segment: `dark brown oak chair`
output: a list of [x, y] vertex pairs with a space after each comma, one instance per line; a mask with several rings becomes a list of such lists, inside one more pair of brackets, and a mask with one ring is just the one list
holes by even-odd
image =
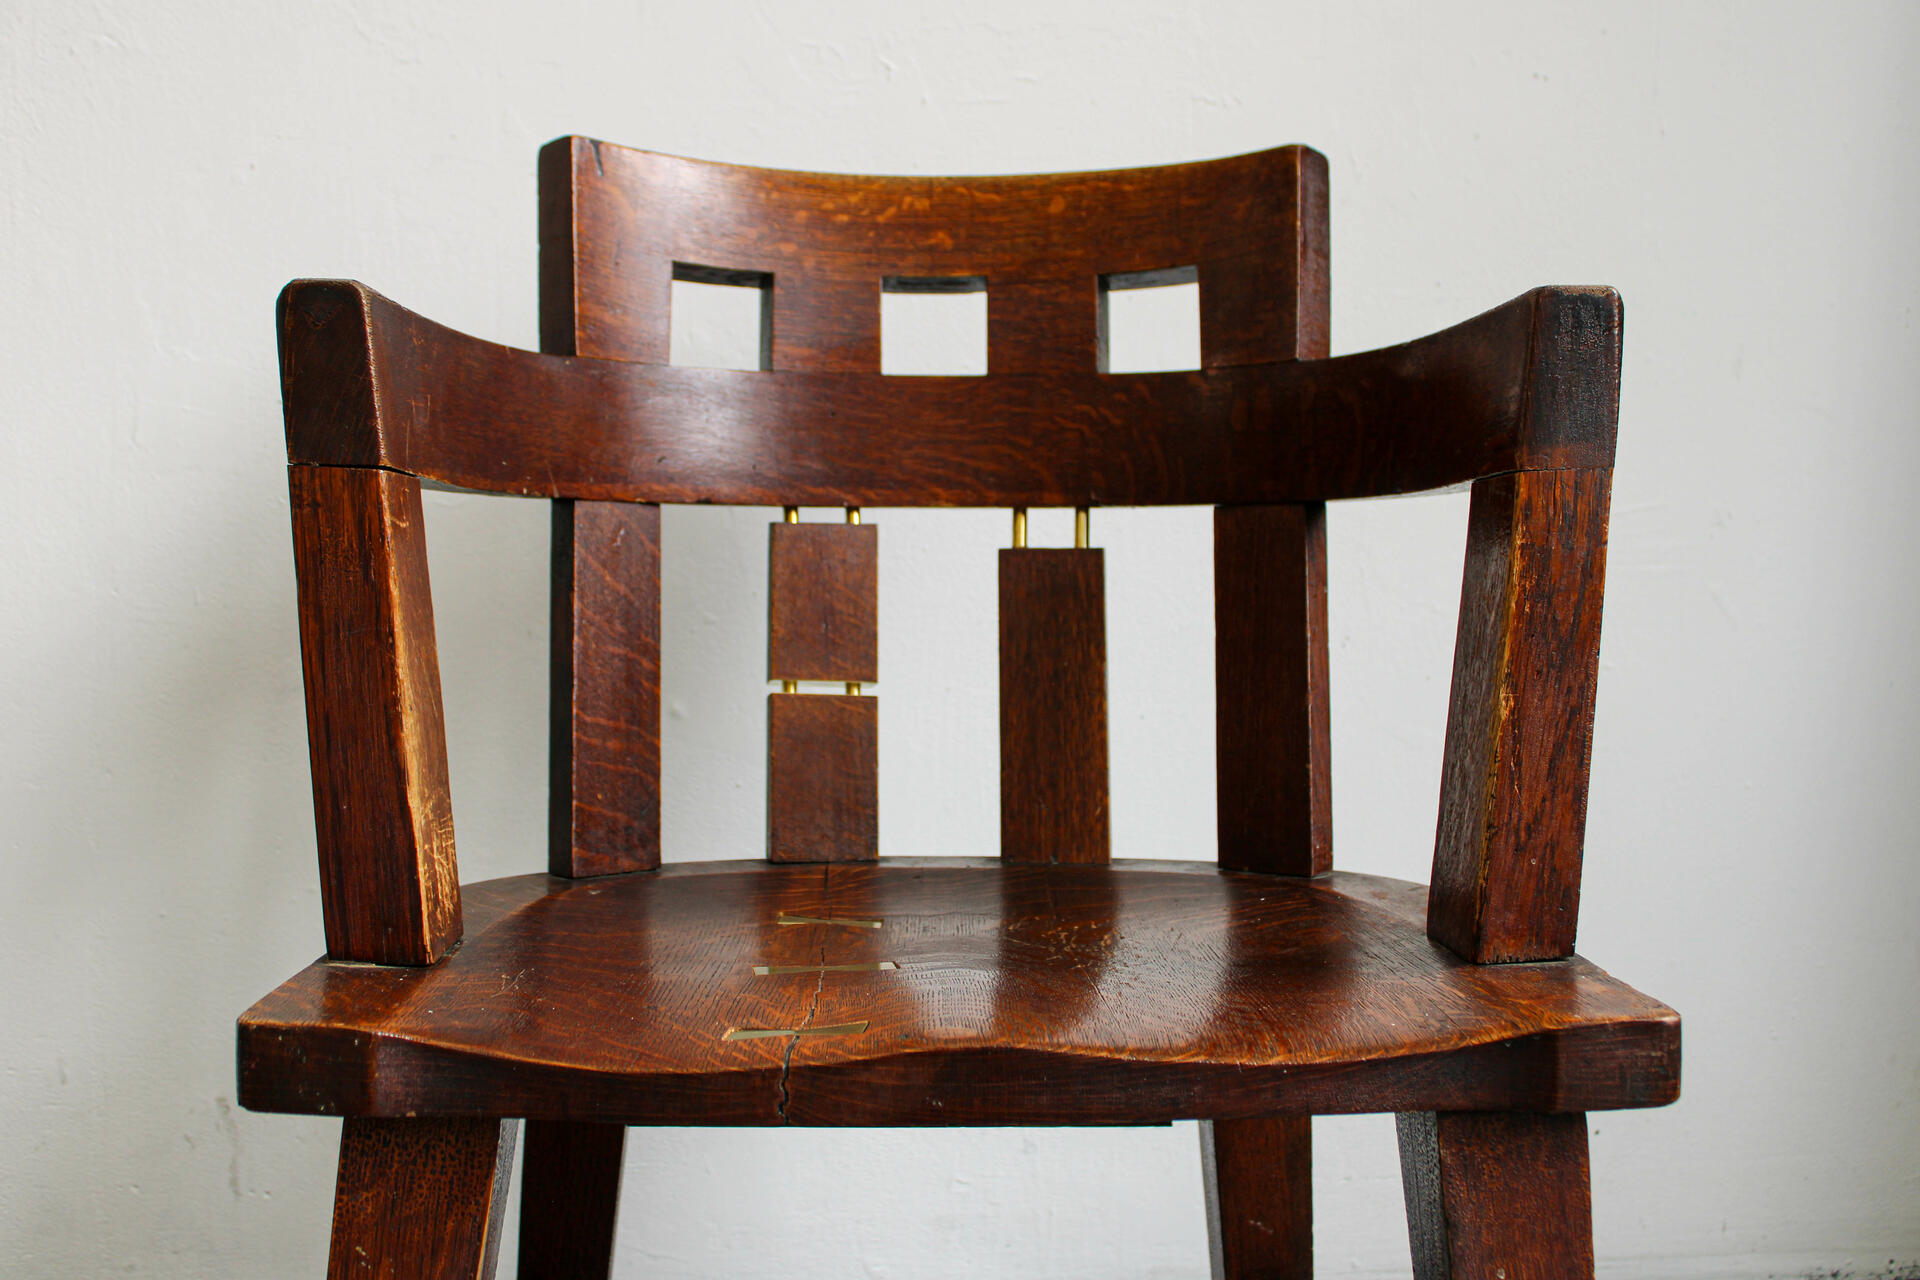
[[[1587, 1277], [1593, 1270], [1585, 1111], [1667, 1104], [1678, 1095], [1678, 1016], [1574, 955], [1616, 406], [1622, 311], [1609, 289], [1544, 288], [1404, 347], [1329, 359], [1326, 161], [1302, 146], [1171, 168], [1033, 177], [874, 178], [773, 171], [684, 160], [565, 138], [541, 153], [542, 355], [442, 329], [353, 282], [296, 281], [279, 301], [282, 374], [327, 953], [239, 1021], [240, 1097], [251, 1109], [344, 1116], [330, 1275], [489, 1275], [518, 1123], [526, 1122], [521, 1275], [607, 1275], [626, 1125], [1081, 1125], [1201, 1120], [1216, 1275], [1302, 1277], [1311, 1273], [1310, 1115], [1395, 1111], [1418, 1277]], [[1468, 484], [1473, 491], [1431, 888], [1331, 868], [1324, 502]], [[997, 859], [877, 858], [876, 533], [862, 507], [1012, 508], [1013, 547], [999, 550], [1002, 835]], [[419, 494], [423, 483], [553, 502], [551, 809], [547, 873], [459, 884]], [[1218, 863], [1109, 860], [1103, 551], [1023, 546], [1026, 508], [1213, 506], [1218, 757]], [[771, 532], [768, 844], [727, 862], [661, 865], [659, 790], [660, 503], [784, 507]], [[880, 293], [986, 288], [989, 372], [968, 379], [880, 374]], [[1170, 374], [1104, 373], [1108, 290], [1197, 279], [1203, 368]], [[762, 372], [675, 368], [667, 362], [672, 280], [752, 284], [763, 290]], [[847, 520], [796, 522], [799, 507], [845, 509]]]

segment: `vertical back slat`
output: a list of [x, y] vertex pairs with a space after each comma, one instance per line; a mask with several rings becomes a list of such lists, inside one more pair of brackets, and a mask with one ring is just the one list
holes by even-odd
[[[658, 506], [559, 500], [555, 504], [552, 590], [549, 868], [555, 875], [584, 876], [648, 869], [660, 863], [660, 523]], [[671, 262], [661, 259], [658, 270], [620, 273], [613, 268], [629, 251], [630, 211], [602, 171], [596, 143], [572, 137], [548, 144], [540, 155], [541, 348], [549, 353], [664, 363], [667, 359]]]
[[1576, 929], [1600, 630], [1611, 470], [1595, 469], [1509, 473], [1473, 484], [1428, 922], [1430, 937], [1476, 963], [1552, 959], [1572, 954]]
[[877, 680], [877, 529], [867, 524], [773, 523], [769, 543], [769, 678], [787, 682], [828, 681], [845, 684], [848, 694], [781, 693], [768, 695], [768, 858], [781, 862], [860, 861], [878, 857], [877, 698], [852, 693], [861, 683]]
[[999, 584], [1002, 857], [1016, 861], [1104, 863], [1110, 854], [1107, 697], [1103, 551], [1096, 549], [1015, 549], [1000, 551]]
[[[1317, 875], [1332, 868], [1329, 688], [1324, 503], [1217, 509], [1215, 522], [1216, 709], [1219, 860], [1236, 869], [1295, 875]], [[1203, 364], [1212, 367], [1262, 360], [1324, 357], [1328, 354], [1329, 264], [1325, 158], [1308, 148], [1289, 148], [1273, 169], [1283, 197], [1272, 204], [1271, 255], [1259, 264], [1201, 264]]]
[[1321, 503], [1217, 508], [1215, 515], [1216, 663], [1218, 689], [1216, 716], [1219, 862], [1234, 869], [1304, 876], [1322, 874], [1332, 867], [1329, 689], [1328, 685], [1324, 507]]
[[582, 877], [649, 869], [660, 864], [659, 768], [660, 512], [656, 505], [557, 500], [553, 504], [553, 539], [550, 706], [563, 709], [550, 717], [550, 872], [559, 876]]
[[289, 470], [303, 660], [328, 957], [334, 960], [413, 965], [434, 964], [461, 935], [461, 914], [441, 699], [419, 481], [387, 471], [296, 465]]

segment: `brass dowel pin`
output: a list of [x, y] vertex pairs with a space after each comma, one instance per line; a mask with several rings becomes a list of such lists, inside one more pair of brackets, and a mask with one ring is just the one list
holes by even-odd
[[861, 508], [857, 506], [848, 506], [846, 509], [846, 520], [848, 524], [855, 525], [860, 525], [862, 522]]
[[1025, 507], [1014, 507], [1013, 512], [1012, 546], [1017, 549], [1027, 547], [1027, 511]]
[[782, 687], [783, 694], [794, 694], [798, 693], [798, 683], [796, 680], [786, 679], [781, 681]]
[[1088, 507], [1076, 507], [1075, 512], [1074, 535], [1074, 546], [1079, 549], [1086, 549], [1089, 545], [1090, 533], [1090, 512]]
[[796, 506], [786, 506], [784, 509], [784, 519], [787, 524], [795, 524], [799, 523], [799, 508]]
[[846, 682], [845, 687], [846, 694], [850, 696], [860, 696], [862, 692], [862, 684], [859, 682]]

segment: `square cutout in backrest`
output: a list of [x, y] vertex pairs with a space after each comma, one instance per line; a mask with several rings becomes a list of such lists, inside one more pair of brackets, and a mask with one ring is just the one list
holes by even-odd
[[1128, 373], [1194, 370], [1201, 368], [1199, 289], [1197, 267], [1187, 266], [1144, 271], [1101, 275], [1099, 316], [1101, 372]]
[[887, 375], [984, 375], [987, 370], [987, 282], [985, 276], [889, 276], [882, 279], [881, 312], [881, 370]]
[[670, 364], [700, 367], [761, 370], [771, 368], [772, 274], [675, 262], [673, 267], [669, 325]]

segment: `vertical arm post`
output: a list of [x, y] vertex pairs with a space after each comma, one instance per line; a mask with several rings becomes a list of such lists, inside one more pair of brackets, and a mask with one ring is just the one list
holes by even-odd
[[382, 470], [296, 465], [289, 470], [308, 722], [328, 955], [335, 960], [417, 965], [433, 964], [462, 934], [441, 695], [418, 480]]
[[1477, 481], [1473, 488], [1428, 921], [1430, 937], [1476, 963], [1550, 959], [1572, 954], [1577, 918], [1600, 630], [1611, 469], [1595, 468], [1511, 473]]

